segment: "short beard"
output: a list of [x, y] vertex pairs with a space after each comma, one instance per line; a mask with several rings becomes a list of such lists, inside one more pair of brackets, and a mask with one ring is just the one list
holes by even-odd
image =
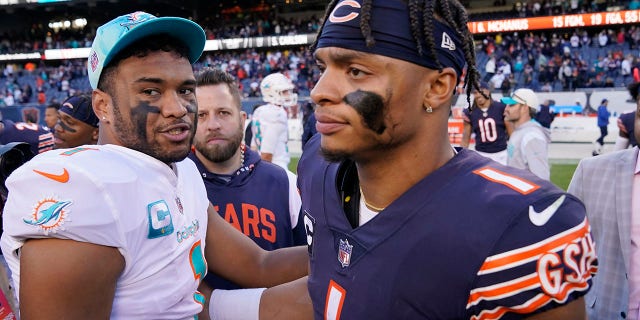
[[338, 163], [350, 158], [349, 155], [344, 152], [327, 150], [327, 149], [321, 147], [320, 152], [326, 161]]
[[211, 147], [207, 146], [206, 141], [202, 142], [198, 140], [194, 142], [195, 149], [199, 151], [205, 158], [212, 162], [217, 163], [224, 162], [232, 158], [236, 153], [242, 142], [244, 133], [243, 130], [240, 130], [229, 139], [229, 144], [225, 146], [221, 146]]
[[196, 128], [195, 123], [190, 134], [189, 142], [184, 144], [184, 148], [168, 152], [161, 146], [156, 143], [151, 143], [147, 142], [148, 137], [146, 131], [146, 115], [142, 118], [137, 118], [132, 115], [130, 121], [125, 121], [123, 116], [119, 107], [114, 100], [114, 106], [113, 110], [115, 122], [114, 127], [122, 146], [148, 155], [164, 163], [169, 164], [182, 161], [187, 157], [190, 151], [189, 147], [194, 137]]

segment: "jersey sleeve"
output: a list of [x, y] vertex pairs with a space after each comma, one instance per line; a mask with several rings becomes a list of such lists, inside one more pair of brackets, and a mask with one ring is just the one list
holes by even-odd
[[[9, 197], [5, 206], [3, 219], [4, 229], [3, 242], [7, 241], [11, 248], [6, 248], [13, 252], [20, 247], [28, 238], [52, 238], [67, 239], [120, 248], [125, 244], [115, 213], [113, 201], [109, 201], [109, 195], [101, 186], [100, 181], [92, 178], [90, 173], [62, 161], [58, 158], [51, 157], [44, 160], [26, 164], [16, 170], [7, 181]], [[6, 243], [2, 243], [4, 251]]]
[[526, 159], [527, 164], [529, 171], [530, 171], [539, 177], [548, 181], [550, 180], [550, 169], [548, 161], [548, 145], [543, 134], [535, 131], [524, 136], [522, 140], [522, 145], [523, 155]]
[[584, 295], [590, 288], [593, 276], [597, 270], [597, 261], [589, 225], [585, 217], [585, 208], [578, 199], [568, 194], [555, 194], [533, 204], [528, 207], [528, 212], [519, 215], [496, 244], [491, 255], [487, 257], [478, 272], [475, 284], [470, 292], [467, 307], [471, 319], [497, 319], [503, 317], [508, 319], [526, 314], [536, 314], [565, 305]]

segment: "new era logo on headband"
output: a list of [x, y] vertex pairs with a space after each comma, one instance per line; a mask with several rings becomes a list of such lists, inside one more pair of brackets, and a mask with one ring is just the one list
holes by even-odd
[[454, 42], [446, 32], [443, 32], [442, 34], [442, 38], [441, 47], [445, 49], [447, 49], [451, 51], [455, 51], [456, 50], [456, 46]]

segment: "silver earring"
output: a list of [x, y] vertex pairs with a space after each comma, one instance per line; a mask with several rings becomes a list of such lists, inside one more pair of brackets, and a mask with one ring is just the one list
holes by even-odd
[[106, 121], [106, 117], [104, 115], [102, 118], [103, 121]]
[[432, 113], [433, 111], [432, 107], [427, 105], [427, 106], [424, 107], [425, 111], [428, 113]]

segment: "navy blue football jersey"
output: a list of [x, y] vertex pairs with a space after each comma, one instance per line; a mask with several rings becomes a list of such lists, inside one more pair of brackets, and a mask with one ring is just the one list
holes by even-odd
[[472, 151], [462, 150], [446, 164], [420, 181], [368, 222], [353, 228], [346, 217], [344, 202], [352, 201], [342, 193], [344, 177], [338, 176], [345, 164], [327, 162], [317, 153], [320, 138], [319, 134], [308, 142], [298, 166], [298, 185], [301, 192], [311, 267], [308, 284], [316, 319], [520, 319], [525, 314], [542, 312], [570, 302], [582, 296], [588, 291], [597, 263], [584, 206], [578, 199], [528, 172], [501, 165]]
[[621, 114], [618, 119], [617, 124], [620, 130], [628, 134], [629, 138], [629, 143], [631, 147], [636, 147], [637, 143], [634, 133], [635, 110], [634, 111]]
[[[190, 153], [189, 157], [194, 161], [204, 181], [209, 200], [220, 215], [238, 230], [250, 238], [265, 250], [271, 250], [305, 244], [305, 234], [302, 222], [298, 227], [299, 205], [299, 199], [291, 201], [290, 181], [285, 170], [274, 164], [261, 160], [257, 153], [247, 148], [245, 152], [245, 166], [232, 175], [218, 175], [208, 171], [194, 153]], [[204, 280], [214, 288], [219, 289], [232, 289], [241, 288], [237, 284], [209, 272]], [[297, 204], [297, 212], [291, 213], [291, 203]], [[299, 196], [295, 190], [295, 196]]]
[[36, 155], [43, 152], [51, 150], [54, 148], [54, 138], [52, 133], [48, 127], [34, 123], [18, 122], [14, 122], [10, 120], [2, 120], [4, 127], [0, 134], [0, 144], [6, 144], [12, 142], [25, 142], [30, 144], [32, 152]]
[[472, 131], [475, 135], [475, 150], [487, 153], [495, 153], [506, 149], [508, 137], [504, 120], [504, 115], [505, 105], [501, 102], [492, 100], [490, 107], [486, 111], [482, 111], [480, 108], [476, 107], [470, 112], [468, 108], [463, 110], [463, 120], [472, 125]]

